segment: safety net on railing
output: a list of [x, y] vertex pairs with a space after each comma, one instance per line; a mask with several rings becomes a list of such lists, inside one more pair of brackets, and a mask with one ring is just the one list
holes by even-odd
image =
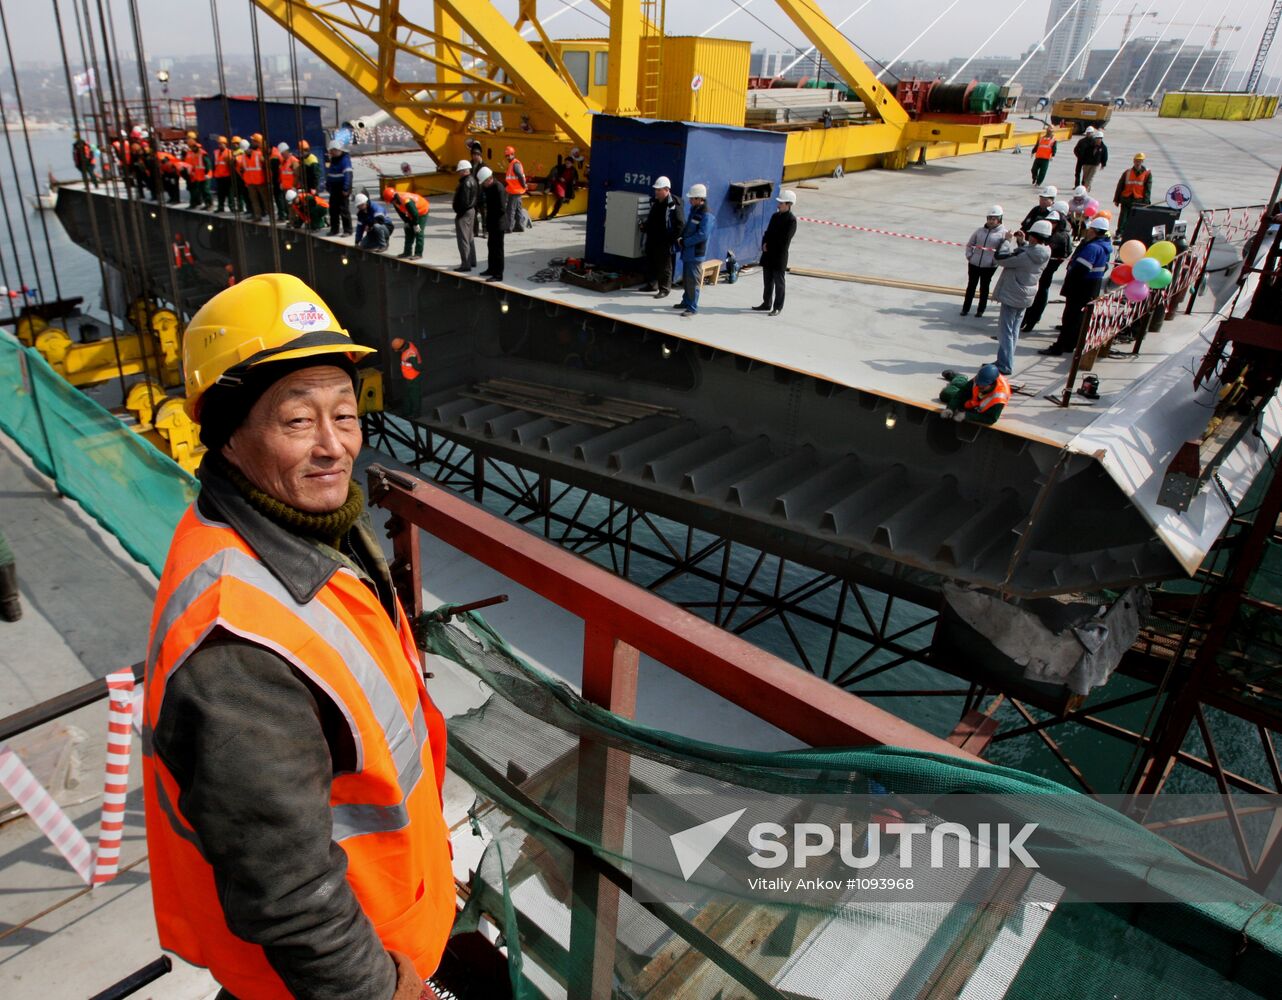
[[[471, 930], [484, 912], [500, 926], [509, 949], [515, 993], [519, 998], [566, 995], [703, 1000], [760, 997], [1111, 997], [1220, 998], [1270, 995], [1282, 973], [1282, 909], [1189, 860], [1164, 841], [1107, 806], [1041, 778], [998, 766], [890, 748], [753, 752], [712, 745], [641, 726], [582, 700], [568, 687], [529, 665], [477, 615], [426, 626], [426, 650], [466, 669], [472, 694], [450, 719], [450, 767], [481, 795], [473, 809], [474, 832], [492, 838], [479, 863], [460, 929]], [[761, 898], [709, 886], [693, 902], [665, 903], [640, 890], [652, 874], [639, 846], [649, 816], [636, 803], [666, 793], [681, 802], [710, 788], [736, 802], [764, 798], [783, 820], [814, 794], [854, 798], [872, 792], [905, 809], [903, 796], [1001, 797], [1022, 815], [1040, 818], [1038, 856], [1048, 881], [1071, 887], [1078, 877], [1164, 882], [1172, 891], [1166, 902], [1124, 905], [1082, 902], [1070, 887], [1054, 899], [1019, 879], [990, 883], [976, 895], [959, 886], [959, 900], [871, 902], [854, 892], [840, 901]], [[743, 845], [742, 828], [731, 831], [716, 851]], [[1232, 902], [1202, 903], [1224, 888]]]
[[195, 495], [196, 481], [147, 441], [126, 427], [118, 418], [61, 378], [34, 349], [25, 348], [8, 333], [0, 333], [0, 426], [56, 484], [62, 493], [72, 498], [118, 539], [128, 552], [159, 575], [176, 523]]

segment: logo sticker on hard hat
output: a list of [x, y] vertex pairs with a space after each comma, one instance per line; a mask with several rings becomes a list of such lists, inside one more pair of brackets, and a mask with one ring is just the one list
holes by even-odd
[[284, 309], [282, 316], [283, 322], [289, 327], [304, 333], [321, 328], [325, 328], [331, 325], [331, 319], [325, 309], [312, 302], [297, 302]]

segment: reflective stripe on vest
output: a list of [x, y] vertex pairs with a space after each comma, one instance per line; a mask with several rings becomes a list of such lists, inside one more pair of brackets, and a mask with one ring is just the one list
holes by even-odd
[[206, 163], [204, 151], [200, 149], [195, 150], [190, 150], [186, 156], [185, 161], [190, 171], [190, 177], [192, 181], [200, 182], [205, 180], [206, 176]]
[[1052, 137], [1043, 136], [1038, 142], [1033, 156], [1037, 159], [1050, 159], [1053, 155], [1053, 150], [1056, 140]]
[[420, 354], [416, 345], [412, 342], [407, 342], [400, 355], [401, 377], [408, 381], [412, 381], [421, 375], [420, 369], [410, 362], [420, 362]]
[[1005, 376], [999, 375], [993, 389], [987, 394], [981, 395], [977, 384], [972, 385], [971, 409], [981, 413], [986, 411], [995, 405], [1008, 403], [1010, 398], [1010, 391], [1009, 384]]
[[242, 1000], [291, 996], [261, 948], [237, 937], [226, 924], [210, 864], [205, 859], [197, 833], [182, 814], [177, 782], [152, 747], [154, 728], [161, 715], [168, 680], [217, 628], [276, 653], [333, 702], [351, 732], [356, 752], [355, 770], [335, 775], [330, 786], [331, 836], [348, 855], [347, 880], [386, 948], [408, 953], [423, 976], [430, 975], [439, 961], [454, 915], [454, 892], [440, 792], [444, 768], [444, 723], [422, 686], [412, 632], [400, 607], [394, 624], [370, 588], [348, 569], [338, 569], [311, 601], [299, 604], [230, 526], [205, 520], [192, 508], [179, 523], [161, 580], [149, 643], [144, 718], [144, 789], [154, 905], [162, 946], [208, 968], [226, 989]]
[[230, 176], [232, 155], [230, 150], [224, 147], [220, 147], [215, 150], [213, 155], [214, 163], [213, 176], [216, 178], [226, 177]]
[[244, 153], [242, 161], [242, 176], [246, 185], [261, 185], [266, 183], [263, 157], [261, 151], [250, 149]]
[[505, 177], [505, 186], [508, 194], [517, 195], [522, 195], [527, 192], [528, 188], [518, 177], [517, 170], [521, 170], [521, 176], [524, 175], [523, 166], [519, 160], [514, 158], [508, 165]]
[[400, 202], [407, 206], [412, 203], [415, 206], [417, 214], [417, 219], [421, 221], [426, 218], [430, 210], [430, 205], [427, 199], [416, 193], [410, 192], [398, 192]]
[[1125, 198], [1139, 199], [1144, 197], [1145, 180], [1148, 172], [1138, 173], [1132, 168], [1128, 168], [1124, 175], [1124, 179], [1120, 197]]
[[295, 188], [295, 172], [300, 162], [292, 155], [282, 159], [280, 170], [280, 188], [283, 190], [289, 190]]

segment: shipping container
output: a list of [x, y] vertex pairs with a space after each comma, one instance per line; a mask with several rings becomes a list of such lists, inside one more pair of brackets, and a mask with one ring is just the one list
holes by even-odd
[[742, 264], [758, 261], [765, 227], [776, 208], [775, 200], [781, 183], [786, 135], [766, 131], [714, 125], [597, 115], [593, 117], [592, 170], [589, 185], [586, 260], [619, 271], [640, 271], [641, 258], [606, 252], [608, 232], [611, 250], [625, 242], [626, 228], [647, 212], [654, 182], [660, 175], [669, 177], [674, 195], [682, 197], [692, 184], [703, 183], [708, 187], [708, 205], [717, 223], [707, 257], [723, 259], [731, 251]]
[[194, 100], [198, 137], [209, 148], [219, 135], [248, 137], [262, 131], [268, 146], [286, 142], [296, 151], [299, 139], [306, 139], [318, 154], [323, 155], [327, 138], [321, 123], [321, 107], [314, 105], [269, 101], [260, 102], [254, 99], [224, 97], [218, 95]]
[[678, 36], [665, 36], [662, 41], [662, 60], [657, 117], [670, 120], [741, 126], [745, 121], [751, 42], [724, 39]]

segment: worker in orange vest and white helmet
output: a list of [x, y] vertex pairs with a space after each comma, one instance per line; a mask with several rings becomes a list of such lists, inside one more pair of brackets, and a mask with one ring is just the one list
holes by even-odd
[[316, 291], [289, 274], [247, 276], [214, 297], [190, 320], [183, 344], [187, 412], [200, 423], [205, 453], [198, 496], [176, 527], [158, 589], [146, 664], [143, 767], [146, 826], [154, 908], [161, 946], [210, 971], [228, 996], [244, 1000], [331, 997], [412, 1000], [437, 996], [424, 982], [438, 967], [455, 916], [455, 891], [441, 794], [445, 762], [445, 723], [426, 690], [414, 636], [351, 472], [361, 445], [355, 363], [374, 350], [354, 342]]

